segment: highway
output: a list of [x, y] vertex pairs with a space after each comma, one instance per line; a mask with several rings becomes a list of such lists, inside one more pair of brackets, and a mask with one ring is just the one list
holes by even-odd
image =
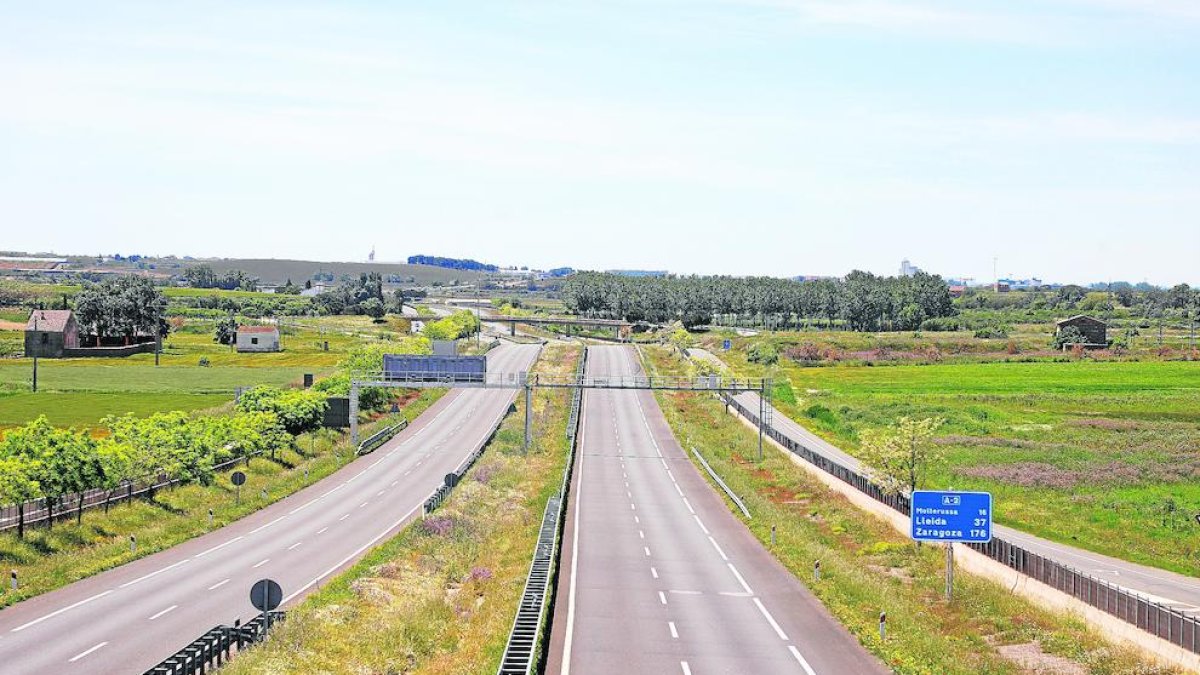
[[[248, 599], [250, 585], [265, 576], [282, 584], [285, 607], [297, 601], [420, 515], [422, 504], [438, 485], [487, 439], [506, 412], [517, 391], [510, 389], [462, 389], [449, 392], [398, 436], [374, 452], [353, 461], [333, 475], [277, 503], [225, 527], [172, 548], [0, 611], [0, 668], [6, 675], [44, 673], [141, 673], [217, 624], [251, 619], [256, 613]], [[529, 370], [539, 350], [536, 346], [503, 345], [489, 353], [489, 374]]]
[[[733, 673], [869, 674], [889, 672], [853, 638], [797, 580], [750, 533], [700, 475], [675, 439], [651, 391], [587, 390], [584, 397], [579, 448], [563, 542], [547, 672], [583, 675], [598, 673], [694, 674]], [[642, 373], [634, 351], [624, 346], [589, 348], [589, 375], [633, 375]]]
[[[1037, 537], [1003, 525], [995, 525], [993, 531], [995, 535], [1033, 552], [1123, 588], [1156, 598], [1180, 609], [1200, 611], [1200, 579], [1122, 560]], [[805, 428], [772, 407], [774, 411], [772, 418], [774, 427], [793, 440], [857, 472], [861, 472], [861, 464], [857, 459]], [[750, 410], [757, 411], [759, 404], [758, 394], [750, 392], [737, 395], [737, 399]], [[1003, 503], [996, 503], [997, 513], [1003, 512]]]

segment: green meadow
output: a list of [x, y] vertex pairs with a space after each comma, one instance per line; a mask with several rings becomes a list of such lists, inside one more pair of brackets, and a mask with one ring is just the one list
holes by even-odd
[[[946, 462], [929, 475], [929, 487], [993, 491], [998, 521], [1037, 535], [1117, 557], [1200, 576], [1200, 465], [1200, 362], [1147, 360], [1095, 361], [1087, 358], [1057, 362], [970, 362], [882, 365], [855, 363], [810, 367], [782, 357], [773, 374], [790, 382], [794, 400], [777, 399], [778, 408], [829, 440], [853, 453], [862, 429], [887, 425], [900, 416], [945, 418], [936, 440], [946, 451]], [[763, 367], [747, 362], [742, 348], [721, 355], [738, 372], [762, 374]]]

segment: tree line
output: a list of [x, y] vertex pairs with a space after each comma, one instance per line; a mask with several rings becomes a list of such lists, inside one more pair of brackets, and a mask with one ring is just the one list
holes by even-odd
[[853, 330], [917, 330], [925, 320], [955, 315], [956, 311], [946, 284], [939, 276], [923, 273], [902, 277], [886, 277], [856, 270], [842, 279], [826, 279], [804, 282], [768, 277], [690, 276], [634, 277], [608, 273], [580, 272], [566, 279], [562, 286], [562, 298], [569, 312], [586, 316], [661, 323], [679, 321], [686, 327], [751, 319], [780, 327], [814, 321], [830, 325], [841, 322]]
[[[94, 489], [103, 489], [118, 497], [123, 490], [131, 495], [134, 483], [164, 474], [179, 481], [212, 484], [217, 466], [228, 461], [279, 450], [293, 443], [293, 435], [316, 429], [321, 424], [326, 406], [325, 395], [318, 392], [258, 387], [243, 395], [235, 414], [224, 416], [192, 416], [180, 411], [158, 413], [145, 417], [111, 415], [100, 421], [109, 434], [98, 440], [85, 430], [56, 428], [43, 416], [19, 428], [8, 431], [0, 442], [0, 504], [18, 504], [21, 512], [18, 534], [24, 536], [24, 502], [44, 498], [51, 525], [55, 508], [62, 506], [68, 496]], [[75, 517], [82, 520], [82, 508]]]
[[165, 336], [170, 329], [164, 318], [168, 300], [149, 278], [132, 275], [121, 275], [96, 283], [86, 283], [75, 299], [75, 316], [82, 336], [93, 338], [98, 347], [103, 338], [122, 338], [126, 344], [136, 341], [139, 336]]

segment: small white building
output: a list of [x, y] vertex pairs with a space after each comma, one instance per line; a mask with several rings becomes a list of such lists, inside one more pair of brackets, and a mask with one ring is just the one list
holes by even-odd
[[274, 326], [239, 326], [236, 335], [236, 348], [238, 352], [280, 352], [280, 335], [278, 329]]

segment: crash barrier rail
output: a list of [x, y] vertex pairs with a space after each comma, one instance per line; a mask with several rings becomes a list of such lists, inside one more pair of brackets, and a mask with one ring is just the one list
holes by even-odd
[[[453, 472], [446, 475], [443, 483], [425, 502], [423, 506], [423, 515], [428, 515], [440, 507], [468, 471], [483, 453], [485, 449], [500, 428], [498, 423], [479, 447]], [[524, 379], [528, 374], [524, 372], [514, 373], [520, 379]]]
[[[1194, 616], [1035, 553], [1001, 538], [994, 538], [986, 544], [965, 544], [989, 558], [1052, 587], [1104, 612], [1193, 653], [1200, 653], [1200, 618]], [[866, 477], [810, 449], [773, 426], [767, 426], [765, 433], [791, 452], [880, 502], [905, 515], [910, 515], [910, 501], [905, 495], [887, 495]], [[753, 424], [758, 425], [758, 415], [732, 396], [725, 395], [724, 401]]]
[[[455, 471], [445, 476], [443, 484], [425, 501], [423, 508], [423, 515], [427, 515], [438, 509], [448, 497], [452, 491], [482, 454], [491, 439], [491, 435], [480, 447], [473, 452]], [[495, 430], [491, 433], [494, 437]]]
[[694, 446], [691, 450], [701, 464], [712, 478], [724, 491], [749, 520], [752, 518], [751, 514], [745, 504], [737, 495], [712, 468], [706, 460]]
[[397, 424], [387, 426], [369, 437], [360, 443], [357, 450], [357, 455], [362, 455], [370, 453], [385, 443], [408, 426], [408, 419], [402, 418]]
[[260, 614], [243, 626], [236, 622], [234, 626], [220, 625], [216, 626], [185, 647], [147, 671], [144, 675], [195, 675], [215, 670], [232, 658], [235, 653], [264, 639], [271, 627], [284, 620], [286, 614], [282, 611], [273, 611], [266, 614]]
[[[565, 511], [577, 444], [582, 400], [582, 389], [574, 389], [571, 395], [571, 406], [566, 431], [568, 450], [560, 492], [548, 500], [526, 583], [505, 651], [497, 675], [531, 675], [543, 657], [545, 649], [542, 642], [552, 610], [552, 590], [555, 586]], [[586, 347], [576, 371], [576, 377], [582, 378], [586, 368], [587, 352]]]
[[[16, 528], [22, 524], [26, 526], [49, 520], [64, 520], [78, 515], [80, 511], [131, 500], [135, 497], [155, 493], [159, 490], [185, 482], [180, 478], [172, 478], [164, 472], [148, 477], [129, 482], [115, 489], [95, 488], [80, 492], [64, 495], [54, 500], [43, 498], [27, 501], [22, 504], [12, 504], [0, 506], [0, 531]], [[251, 458], [262, 455], [270, 451], [260, 450], [242, 455], [213, 466], [213, 472], [219, 472], [242, 462], [248, 463]]]

